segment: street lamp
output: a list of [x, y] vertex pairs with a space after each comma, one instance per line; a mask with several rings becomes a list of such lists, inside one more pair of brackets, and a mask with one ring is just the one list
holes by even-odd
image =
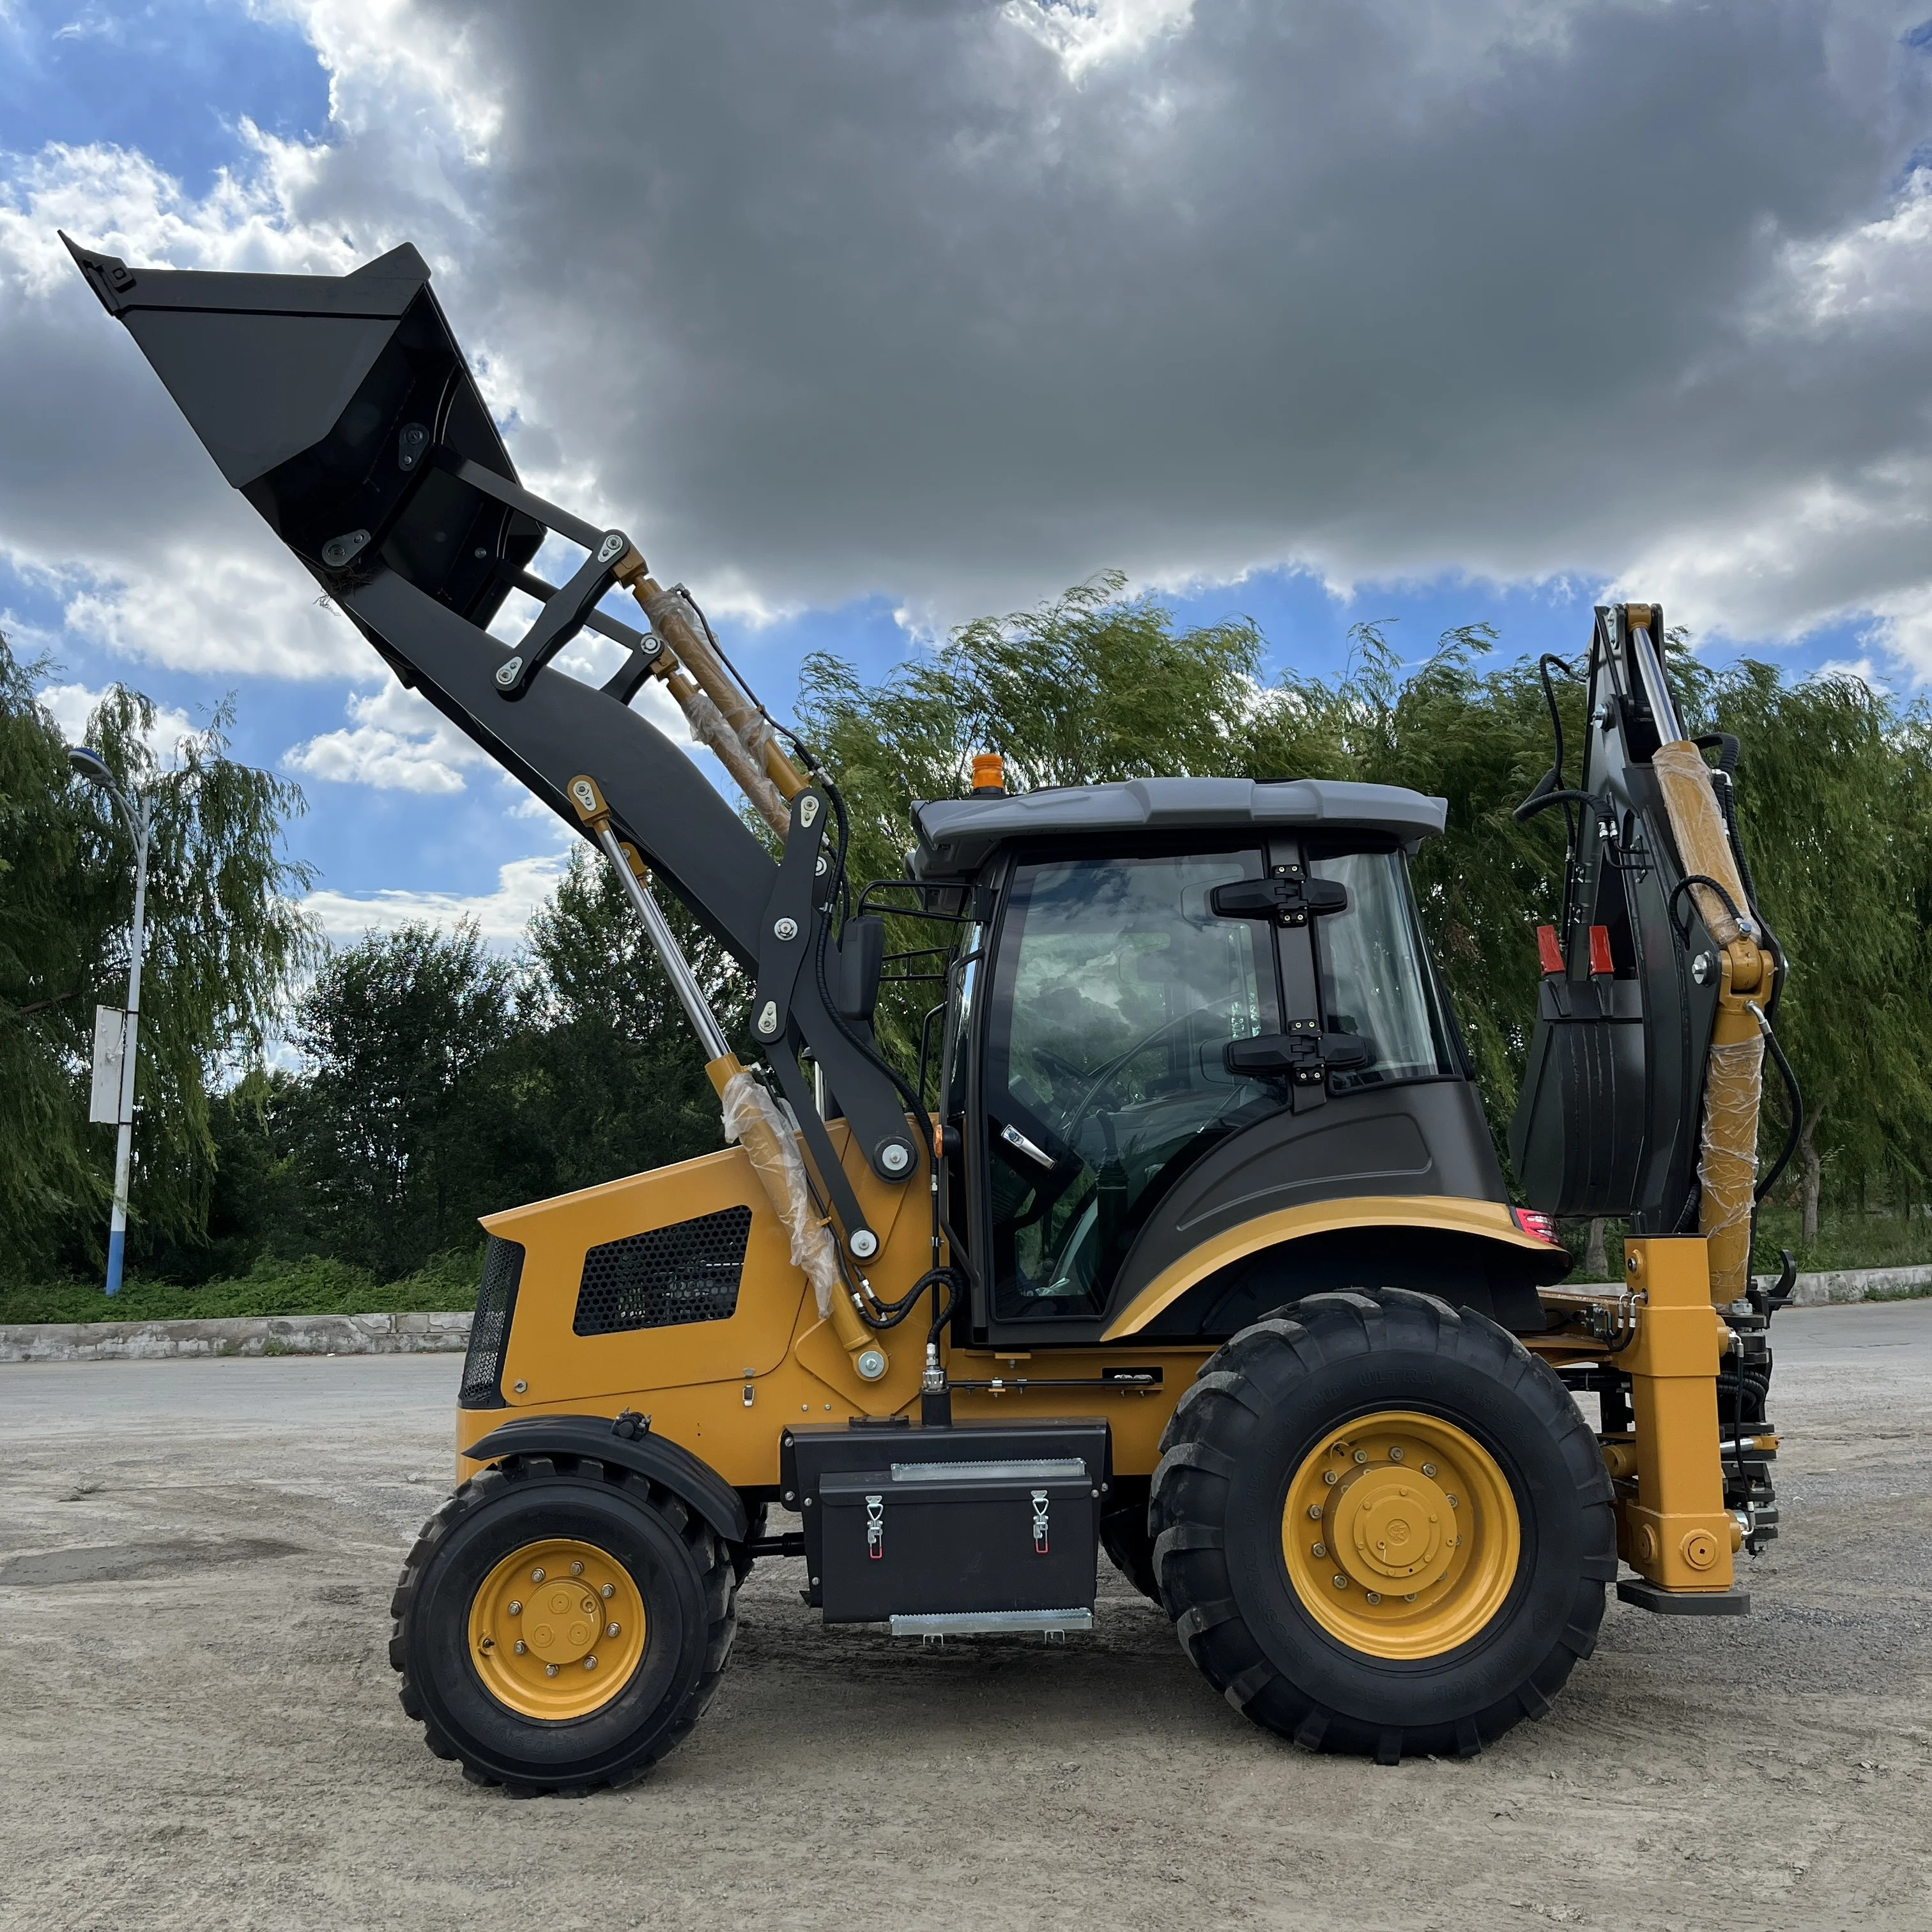
[[136, 1035], [145, 932], [145, 896], [152, 814], [148, 801], [138, 793], [130, 794], [118, 783], [109, 764], [97, 753], [86, 747], [70, 747], [68, 756], [73, 770], [110, 793], [126, 820], [135, 843], [136, 862], [129, 979], [123, 1037], [115, 1180], [108, 1253], [106, 1294], [117, 1296], [122, 1285], [130, 1176]]

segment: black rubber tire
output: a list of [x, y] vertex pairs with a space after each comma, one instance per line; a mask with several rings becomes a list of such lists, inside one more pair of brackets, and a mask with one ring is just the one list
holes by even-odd
[[[485, 1470], [465, 1482], [426, 1524], [405, 1565], [393, 1599], [390, 1662], [403, 1678], [399, 1697], [406, 1714], [424, 1725], [426, 1745], [436, 1756], [459, 1760], [469, 1779], [524, 1797], [547, 1792], [571, 1796], [631, 1782], [686, 1738], [715, 1693], [735, 1637], [735, 1575], [727, 1546], [676, 1495], [634, 1473], [586, 1458], [530, 1456]], [[468, 1655], [468, 1614], [473, 1594], [494, 1565], [520, 1544], [550, 1536], [574, 1536], [592, 1543], [624, 1564], [644, 1594], [648, 1624], [645, 1652], [626, 1688], [604, 1709], [566, 1722], [528, 1718], [508, 1708], [488, 1692]]]
[[1149, 1522], [1149, 1478], [1115, 1478], [1113, 1490], [1101, 1517], [1100, 1533], [1102, 1548], [1111, 1562], [1141, 1593], [1157, 1604], [1161, 1598], [1154, 1566], [1154, 1534]]
[[[1596, 1440], [1555, 1373], [1487, 1318], [1408, 1291], [1385, 1288], [1313, 1294], [1240, 1331], [1210, 1357], [1169, 1418], [1150, 1506], [1161, 1599], [1190, 1657], [1219, 1691], [1257, 1724], [1310, 1748], [1364, 1754], [1391, 1764], [1406, 1754], [1472, 1756], [1524, 1717], [1541, 1718], [1578, 1660], [1591, 1654], [1616, 1562], [1610, 1485]], [[1520, 1520], [1522, 1551], [1514, 1585], [1490, 1623], [1468, 1642], [1438, 1658], [1405, 1661], [1367, 1655], [1328, 1635], [1300, 1604], [1281, 1551], [1282, 1510], [1292, 1476], [1324, 1437], [1354, 1417], [1395, 1407], [1436, 1414], [1478, 1440], [1509, 1480]]]

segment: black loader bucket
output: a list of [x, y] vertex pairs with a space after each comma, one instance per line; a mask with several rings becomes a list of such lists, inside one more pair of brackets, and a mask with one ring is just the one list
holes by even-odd
[[[414, 247], [404, 244], [346, 276], [286, 276], [136, 268], [62, 238], [107, 311], [126, 326], [217, 464], [394, 670], [578, 830], [582, 830], [568, 790], [574, 775], [592, 772], [644, 858], [740, 959], [755, 961], [772, 861], [692, 761], [630, 704], [662, 656], [662, 641], [598, 608], [615, 586], [644, 581], [647, 566], [624, 532], [599, 528], [524, 490], [430, 285], [430, 269]], [[548, 666], [586, 628], [622, 646], [623, 661], [601, 686]], [[561, 586], [531, 574], [537, 551], [553, 534], [586, 553]], [[540, 607], [520, 637], [502, 638], [488, 628], [513, 589]]]
[[461, 480], [466, 463], [513, 487], [516, 473], [429, 286], [429, 270], [416, 248], [406, 244], [344, 278], [130, 270], [121, 261], [81, 248], [62, 237], [108, 311], [124, 323], [218, 466], [320, 580], [333, 591], [353, 588], [380, 562], [472, 622], [485, 626], [543, 539], [544, 524]]

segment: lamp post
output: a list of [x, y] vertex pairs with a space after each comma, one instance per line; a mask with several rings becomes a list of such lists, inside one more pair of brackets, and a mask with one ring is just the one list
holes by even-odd
[[110, 767], [97, 753], [85, 747], [70, 747], [68, 757], [73, 769], [108, 792], [126, 820], [135, 845], [136, 860], [129, 978], [122, 1051], [115, 1178], [105, 1292], [110, 1297], [118, 1294], [122, 1285], [130, 1176], [137, 1024], [145, 933], [145, 898], [152, 814], [148, 801], [137, 792], [131, 795], [117, 782]]

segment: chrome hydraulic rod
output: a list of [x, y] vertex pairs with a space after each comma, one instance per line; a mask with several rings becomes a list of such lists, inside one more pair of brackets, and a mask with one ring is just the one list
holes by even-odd
[[707, 1063], [723, 1060], [730, 1052], [728, 1043], [706, 997], [652, 893], [632, 871], [607, 818], [596, 826], [597, 839], [643, 922], [647, 934], [664, 968], [676, 996], [702, 1046]]

